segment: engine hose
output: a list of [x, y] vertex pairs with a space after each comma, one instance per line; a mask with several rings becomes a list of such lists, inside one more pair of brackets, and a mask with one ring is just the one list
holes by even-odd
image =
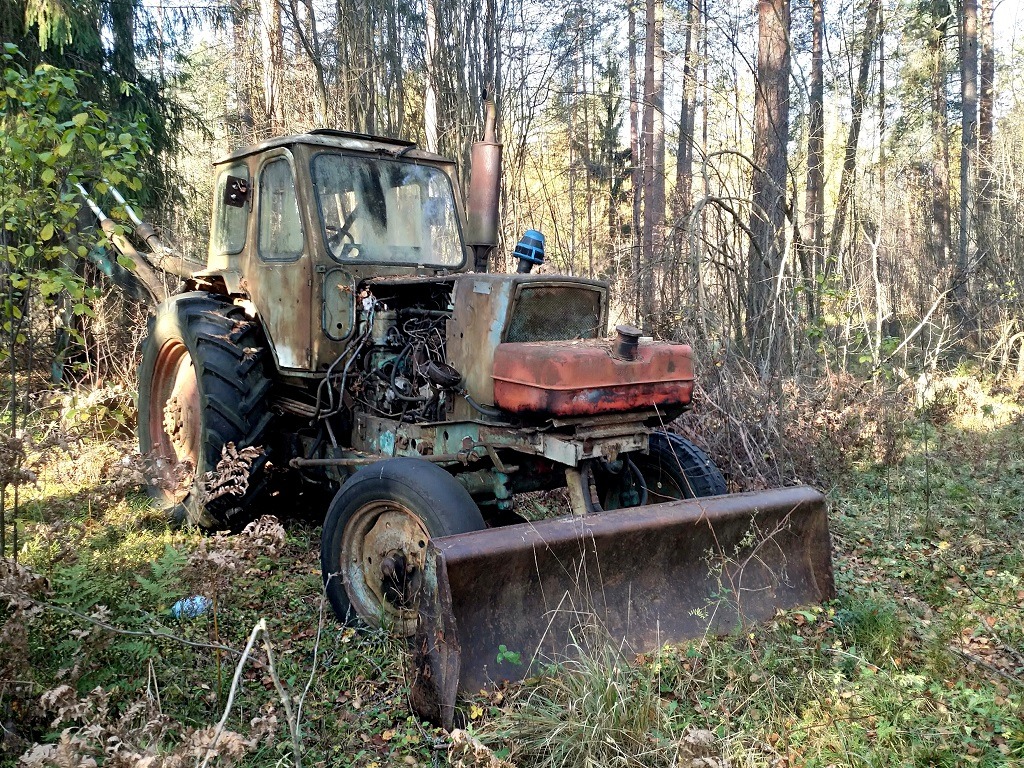
[[389, 381], [393, 394], [401, 401], [413, 403], [426, 402], [429, 398], [422, 396], [407, 396], [402, 394], [398, 388], [396, 381], [400, 361], [413, 349], [413, 344], [411, 341], [394, 360]]
[[[372, 323], [375, 312], [375, 307], [370, 308], [365, 328], [356, 341], [354, 351], [351, 345], [344, 350], [329, 366], [317, 389], [317, 400], [315, 416], [312, 423], [335, 415], [343, 409], [344, 386], [351, 363], [359, 355], [372, 328]], [[349, 358], [344, 367], [339, 388], [339, 402], [336, 408], [334, 402], [334, 395], [330, 383], [335, 367], [347, 357]], [[325, 413], [323, 406], [323, 392], [326, 387], [329, 403]]]
[[339, 362], [345, 355], [348, 355], [348, 359], [342, 371], [337, 388], [339, 400], [336, 408], [333, 403], [333, 392], [330, 388], [330, 378], [333, 374], [334, 363], [329, 370], [324, 380], [328, 383], [328, 390], [331, 394], [331, 408], [326, 412], [318, 412], [317, 418], [321, 420], [331, 417], [342, 411], [344, 407], [344, 392], [345, 386], [351, 365], [359, 356], [362, 349], [365, 344], [367, 335], [365, 334], [356, 341], [356, 348], [349, 354], [348, 350], [340, 356], [335, 363]]
[[627, 455], [624, 459], [626, 466], [636, 479], [641, 491], [640, 500], [638, 506], [645, 506], [648, 502], [648, 488], [642, 474], [630, 458]]
[[461, 393], [471, 407], [483, 415], [493, 418], [502, 418], [502, 413], [499, 409], [489, 406], [482, 405], [476, 402], [467, 392], [463, 391]]

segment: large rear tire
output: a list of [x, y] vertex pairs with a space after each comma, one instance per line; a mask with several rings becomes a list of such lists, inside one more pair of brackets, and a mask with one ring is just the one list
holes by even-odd
[[[188, 521], [204, 528], [236, 527], [250, 518], [252, 509], [265, 487], [264, 469], [267, 458], [263, 445], [270, 417], [266, 402], [271, 383], [267, 374], [268, 353], [260, 326], [242, 308], [202, 291], [176, 295], [159, 305], [151, 321], [139, 373], [138, 434], [142, 454], [154, 460], [157, 478], [150, 486], [150, 494], [167, 508], [173, 522]], [[247, 490], [243, 493], [209, 493], [202, 483], [203, 475], [215, 469], [228, 442], [239, 448], [255, 447], [261, 451], [248, 462]]]
[[727, 493], [727, 485], [721, 472], [704, 451], [690, 441], [676, 434], [658, 431], [651, 434], [648, 454], [630, 454], [631, 459], [643, 477], [647, 492], [647, 504], [654, 504], [672, 500], [713, 496]]
[[321, 564], [326, 592], [335, 613], [342, 622], [353, 624], [358, 620], [372, 627], [387, 627], [404, 637], [416, 632], [419, 596], [428, 539], [482, 529], [486, 526], [479, 509], [466, 490], [448, 472], [426, 461], [413, 458], [394, 458], [377, 462], [358, 471], [341, 488], [330, 505], [323, 528], [321, 544]]

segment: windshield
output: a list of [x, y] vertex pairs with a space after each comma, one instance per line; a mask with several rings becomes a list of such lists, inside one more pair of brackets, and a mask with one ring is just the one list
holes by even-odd
[[312, 169], [325, 241], [332, 256], [339, 261], [359, 260], [402, 264], [459, 267], [464, 257], [452, 187], [448, 176], [438, 168], [401, 161], [323, 153], [314, 157]]

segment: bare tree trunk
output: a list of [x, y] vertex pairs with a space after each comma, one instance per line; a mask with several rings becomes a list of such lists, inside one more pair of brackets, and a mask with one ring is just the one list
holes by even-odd
[[[981, 0], [980, 7], [979, 50], [980, 74], [980, 92], [978, 122], [978, 197], [979, 205], [989, 206], [991, 202], [993, 175], [992, 161], [994, 116], [993, 107], [995, 67], [993, 15], [993, 0]], [[979, 220], [979, 234], [982, 228]]]
[[977, 137], [978, 101], [977, 87], [978, 63], [977, 0], [962, 0], [962, 14], [960, 30], [961, 84], [962, 103], [960, 183], [960, 212], [959, 245], [951, 292], [954, 314], [963, 331], [969, 331], [973, 325], [968, 297], [968, 283], [970, 276], [970, 235], [971, 229], [972, 169], [976, 148]]
[[[980, 9], [979, 48], [980, 90], [978, 124], [978, 161], [976, 209], [976, 224], [978, 255], [978, 269], [983, 270], [992, 258], [995, 240], [992, 233], [996, 223], [993, 219], [994, 180], [993, 129], [994, 120], [993, 107], [993, 92], [995, 68], [994, 53], [993, 0], [981, 0]], [[979, 338], [979, 343], [985, 342]]]
[[805, 289], [808, 317], [812, 319], [816, 316], [816, 297], [817, 293], [816, 276], [823, 267], [824, 225], [824, 126], [823, 103], [824, 95], [823, 74], [824, 0], [812, 0], [812, 53], [809, 95], [809, 120], [807, 150], [807, 167], [804, 220], [798, 251]]
[[498, 122], [502, 121], [504, 104], [503, 93], [503, 83], [502, 70], [503, 66], [502, 47], [502, 34], [508, 8], [503, 0], [500, 9], [496, 14], [495, 27], [493, 34], [494, 44], [493, 85], [496, 115]]
[[592, 192], [593, 142], [590, 133], [592, 118], [590, 111], [592, 106], [591, 93], [591, 84], [596, 93], [596, 85], [588, 81], [588, 68], [592, 79], [595, 68], [595, 64], [593, 52], [593, 36], [590, 40], [589, 57], [587, 43], [584, 42], [581, 60], [581, 77], [583, 101], [583, 135], [582, 148], [584, 172], [587, 221], [587, 277], [594, 279], [596, 272], [594, 244], [595, 236], [593, 221], [594, 196]]
[[769, 378], [778, 362], [776, 352], [779, 347], [778, 321], [779, 309], [775, 294], [775, 281], [782, 262], [785, 245], [786, 200], [785, 195], [788, 154], [790, 54], [789, 40], [790, 12], [788, 0], [758, 0], [759, 29], [754, 114], [754, 169], [752, 183], [751, 238], [749, 255], [746, 306], [746, 330], [751, 358], [758, 366], [762, 377]]
[[684, 63], [679, 135], [677, 151], [676, 188], [677, 209], [680, 216], [686, 216], [692, 206], [692, 178], [695, 119], [696, 108], [695, 95], [695, 68], [700, 35], [701, 13], [701, 0], [690, 0], [689, 20], [686, 30], [684, 49]]
[[253, 97], [250, 77], [251, 71], [249, 64], [248, 48], [247, 43], [249, 38], [247, 24], [248, 9], [245, 0], [234, 0], [231, 7], [232, 61], [232, 70], [237, 119], [235, 129], [237, 134], [232, 137], [232, 146], [246, 145], [255, 142], [252, 106]]
[[627, 0], [628, 10], [628, 45], [630, 138], [631, 156], [631, 178], [633, 193], [631, 239], [631, 255], [632, 277], [634, 284], [634, 318], [639, 326], [641, 320], [641, 282], [640, 278], [641, 262], [641, 209], [643, 197], [642, 188], [642, 164], [639, 121], [639, 102], [638, 87], [636, 13], [635, 0]]
[[361, 51], [362, 59], [361, 73], [362, 87], [362, 97], [366, 102], [364, 132], [374, 134], [378, 133], [378, 99], [377, 84], [379, 73], [376, 64], [376, 57], [378, 53], [375, 37], [377, 28], [376, 8], [373, 4], [364, 6], [363, 11], [365, 16], [362, 34], [365, 41]]
[[[292, 22], [302, 48], [306, 53], [314, 72], [316, 91], [316, 123], [320, 126], [327, 126], [328, 98], [325, 73], [325, 63], [312, 0], [303, 0], [303, 6], [305, 13], [305, 20], [300, 16], [299, 7], [297, 0], [290, 0], [287, 7], [290, 12]], [[303, 27], [308, 23], [308, 29]]]
[[[576, 186], [578, 157], [577, 146], [577, 123], [576, 116], [577, 102], [575, 98], [570, 98], [567, 105], [567, 126], [568, 130], [567, 155], [569, 173], [568, 180], [569, 226], [569, 249], [571, 269], [570, 274], [578, 274], [576, 261], [577, 249], [577, 191]], [[571, 94], [575, 94], [578, 90], [577, 69], [577, 60], [573, 56], [566, 91]]]
[[431, 152], [438, 152], [437, 73], [437, 31], [436, 6], [437, 0], [426, 0], [426, 15], [425, 24], [426, 46], [425, 51], [426, 73], [426, 87], [424, 109], [425, 148]]
[[655, 302], [657, 285], [656, 265], [664, 254], [665, 196], [664, 80], [664, 55], [663, 0], [646, 0], [646, 27], [643, 138], [644, 145], [643, 180], [644, 193], [643, 250], [641, 273], [642, 328], [649, 331], [658, 307]]
[[387, 134], [393, 136], [401, 136], [404, 128], [404, 89], [401, 16], [401, 8], [399, 4], [390, 4], [386, 7], [388, 34], [387, 67], [388, 71], [386, 108], [387, 112]]
[[879, 11], [879, 0], [869, 0], [866, 12], [866, 31], [859, 65], [858, 78], [851, 99], [852, 117], [845, 150], [843, 167], [836, 209], [830, 236], [829, 249], [830, 265], [826, 265], [826, 271], [841, 268], [841, 248], [850, 198], [852, 193], [859, 138], [872, 56], [877, 37], [877, 22]]
[[[696, 110], [695, 93], [701, 18], [701, 0], [690, 0], [683, 52], [683, 79], [680, 103], [680, 119], [676, 158], [676, 181], [672, 204], [674, 215], [674, 223], [672, 227], [672, 257], [668, 274], [668, 282], [671, 294], [669, 306], [674, 313], [679, 309], [682, 289], [689, 270], [689, 276], [696, 279], [699, 288], [699, 262], [691, 265], [691, 239], [686, 225], [693, 203], [693, 160], [695, 140]], [[699, 291], [695, 290], [690, 299], [696, 304]]]
[[260, 33], [263, 74], [264, 124], [260, 133], [262, 138], [283, 133], [283, 107], [281, 89], [283, 54], [283, 44], [280, 8], [280, 0], [260, 0]]
[[933, 147], [932, 188], [931, 243], [938, 269], [942, 270], [948, 266], [951, 241], [949, 171], [949, 156], [947, 110], [943, 64], [943, 51], [947, 17], [936, 18], [929, 42], [933, 61], [931, 127]]
[[496, 79], [495, 69], [496, 63], [496, 46], [497, 42], [496, 21], [496, 5], [495, 0], [486, 0], [485, 5], [483, 36], [484, 47], [483, 68], [481, 80], [488, 93], [493, 92]]
[[[878, 139], [879, 153], [879, 198], [878, 210], [884, 213], [888, 210], [887, 165], [886, 143], [887, 137], [887, 119], [886, 106], [887, 90], [885, 70], [886, 55], [885, 48], [885, 17], [880, 9], [879, 20], [878, 94], [879, 131]], [[886, 279], [893, 285], [892, 270], [886, 268], [885, 227], [882, 227], [878, 239], [878, 245], [873, 254], [873, 269], [874, 273], [876, 322], [875, 327], [875, 347], [880, 352], [885, 326], [891, 314], [892, 305], [885, 284]]]
[[346, 4], [341, 0], [335, 0], [336, 25], [335, 42], [337, 53], [336, 71], [338, 75], [338, 83], [336, 87], [337, 99], [341, 104], [340, 122], [343, 126], [351, 129], [354, 125], [352, 110], [352, 94], [353, 90], [350, 47], [346, 33], [349, 17], [346, 11]]

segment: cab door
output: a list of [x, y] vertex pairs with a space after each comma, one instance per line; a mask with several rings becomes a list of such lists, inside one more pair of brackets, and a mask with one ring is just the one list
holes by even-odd
[[295, 184], [295, 163], [291, 153], [282, 149], [262, 157], [257, 171], [254, 197], [256, 203], [255, 242], [249, 252], [244, 289], [249, 295], [261, 317], [279, 368], [308, 371], [311, 365], [311, 338], [312, 263], [308, 234], [304, 230]]

